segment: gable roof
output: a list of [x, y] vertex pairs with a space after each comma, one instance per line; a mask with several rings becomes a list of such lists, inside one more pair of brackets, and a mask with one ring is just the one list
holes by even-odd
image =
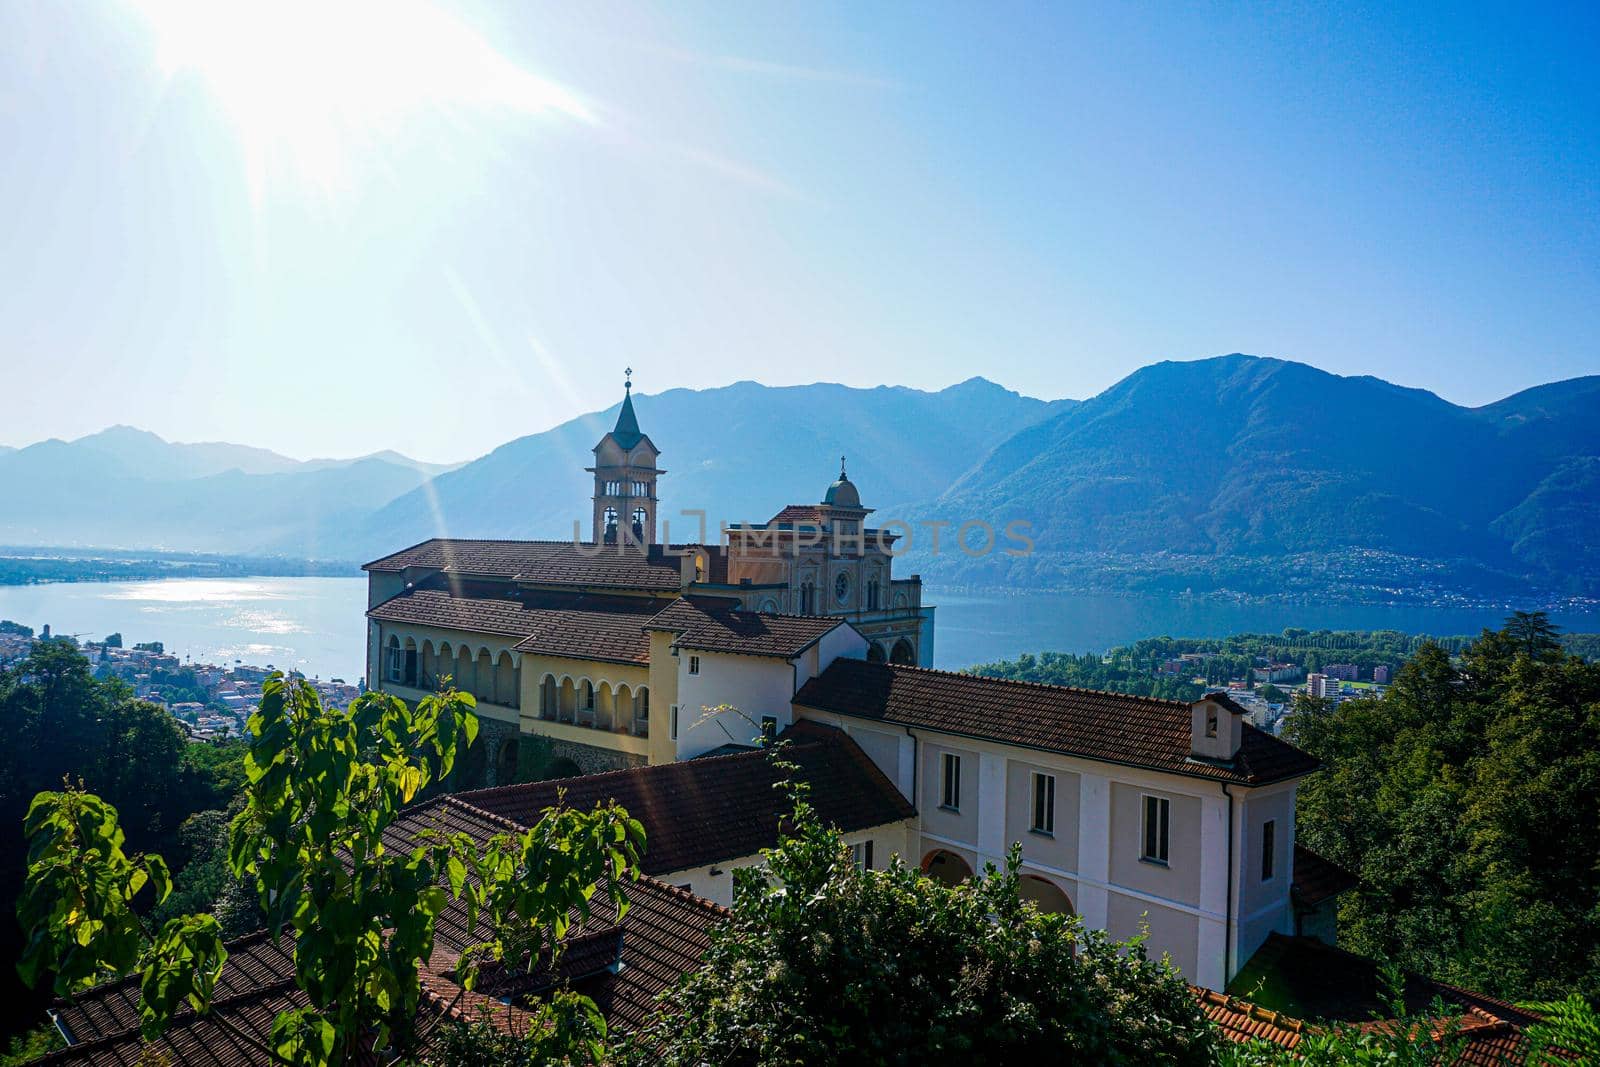
[[453, 581], [445, 577], [435, 576], [405, 590], [366, 612], [374, 620], [516, 638], [518, 651], [621, 663], [648, 664], [649, 641], [643, 624], [660, 610], [659, 599], [525, 589], [488, 583]]
[[1293, 887], [1296, 902], [1313, 907], [1358, 885], [1358, 878], [1342, 867], [1326, 859], [1297, 841], [1294, 846]]
[[[592, 997], [612, 1027], [625, 1032], [643, 1026], [658, 1009], [657, 997], [696, 966], [709, 946], [712, 926], [727, 914], [721, 907], [645, 876], [626, 887], [630, 907], [620, 922], [604, 894], [596, 894], [590, 919], [575, 922], [565, 943], [570, 949], [553, 976], [486, 974], [491, 983], [483, 990], [464, 993], [447, 972], [463, 950], [478, 939], [467, 937], [464, 905], [452, 899], [436, 924], [435, 953], [419, 972], [423, 993], [420, 1013], [482, 1020], [505, 1032], [525, 1032], [533, 1017], [518, 1002], [549, 988], [552, 976], [570, 981], [574, 990]], [[56, 1018], [72, 1044], [38, 1061], [45, 1064], [135, 1065], [148, 1048], [175, 1063], [222, 1067], [276, 1063], [261, 1049], [271, 1047], [271, 1027], [278, 1011], [307, 1004], [295, 981], [291, 933], [275, 939], [263, 931], [228, 943], [229, 953], [209, 1015], [198, 1018], [185, 1004], [166, 1034], [146, 1047], [139, 1033], [139, 979], [137, 975], [101, 985], [56, 1008]], [[466, 832], [479, 841], [515, 827], [454, 797], [442, 797], [407, 810], [385, 836], [396, 845], [412, 842], [422, 829]], [[238, 1036], [239, 1030], [255, 1040], [261, 1048]], [[369, 1055], [357, 1062], [379, 1062]]]
[[845, 622], [840, 617], [793, 615], [744, 611], [738, 599], [704, 596], [682, 596], [647, 623], [647, 629], [679, 633], [673, 645], [682, 649], [793, 659]]
[[[774, 765], [772, 749], [764, 749], [552, 781], [491, 788], [459, 794], [460, 800], [522, 826], [531, 826], [562, 797], [568, 806], [584, 809], [615, 799], [644, 825], [647, 837], [640, 868], [652, 877], [752, 856], [777, 844], [781, 824], [791, 808], [786, 794], [777, 787], [785, 773]], [[915, 809], [845, 733], [819, 724], [797, 723], [782, 735], [794, 742], [786, 747], [786, 758], [799, 765], [798, 777], [811, 785], [809, 799], [825, 823], [848, 833], [912, 818]]]
[[414, 567], [441, 570], [448, 574], [476, 576], [545, 585], [675, 592], [683, 587], [680, 559], [681, 550], [693, 546], [633, 545], [621, 540], [615, 545], [557, 541], [474, 540], [434, 538], [363, 565], [364, 571], [394, 574]]
[[837, 659], [821, 674], [807, 681], [793, 699], [796, 705], [829, 712], [1181, 775], [1258, 785], [1299, 777], [1320, 766], [1312, 756], [1246, 723], [1242, 723], [1241, 746], [1233, 761], [1219, 763], [1191, 758], [1191, 706], [1184, 702], [1008, 680], [857, 660]]

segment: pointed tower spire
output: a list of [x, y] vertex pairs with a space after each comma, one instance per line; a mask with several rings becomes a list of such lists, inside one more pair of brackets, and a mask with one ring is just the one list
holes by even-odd
[[631, 399], [631, 382], [632, 368], [625, 368], [625, 397], [613, 433], [619, 444], [625, 449], [631, 449], [638, 443], [642, 436]]

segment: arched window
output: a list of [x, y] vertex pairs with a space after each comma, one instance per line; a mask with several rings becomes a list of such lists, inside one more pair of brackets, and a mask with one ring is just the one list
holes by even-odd
[[870, 642], [867, 651], [867, 661], [872, 662], [881, 663], [886, 662], [887, 656], [881, 644], [877, 642]]
[[914, 648], [905, 638], [901, 638], [896, 641], [891, 650], [890, 657], [890, 663], [904, 665], [915, 665], [916, 660]]
[[868, 581], [866, 590], [867, 598], [866, 606], [868, 610], [876, 610], [880, 607], [881, 584], [879, 579], [875, 577]]
[[403, 657], [397, 636], [391, 635], [388, 642], [387, 651], [387, 675], [389, 680], [396, 683], [400, 682], [403, 672]]
[[814, 581], [807, 579], [801, 583], [799, 614], [814, 614], [816, 607], [816, 589]]
[[642, 687], [636, 693], [634, 715], [631, 731], [635, 736], [648, 737], [649, 715], [649, 693], [648, 688]]
[[558, 702], [556, 681], [553, 675], [547, 675], [541, 680], [539, 710], [540, 718], [547, 720], [554, 720], [557, 716]]
[[636, 540], [642, 541], [644, 537], [644, 532], [648, 519], [648, 513], [643, 507], [633, 509], [631, 522], [632, 530]]

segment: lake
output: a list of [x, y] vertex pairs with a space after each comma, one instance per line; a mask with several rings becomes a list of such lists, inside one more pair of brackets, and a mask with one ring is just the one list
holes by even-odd
[[[120, 631], [126, 644], [160, 639], [170, 653], [200, 661], [292, 667], [314, 677], [356, 679], [364, 672], [365, 578], [276, 577], [253, 579], [178, 579], [130, 582], [0, 586], [0, 618], [95, 640]], [[1503, 621], [1504, 610], [1377, 605], [1244, 603], [1194, 598], [1081, 594], [990, 597], [942, 593], [929, 587], [926, 599], [938, 606], [935, 651], [937, 666], [952, 669], [1014, 656], [1023, 651], [1097, 651], [1149, 636], [1221, 636], [1241, 632], [1276, 632], [1290, 626], [1336, 629], [1388, 629], [1437, 635], [1470, 634]], [[1600, 616], [1556, 614], [1552, 618], [1569, 631], [1600, 630]]]

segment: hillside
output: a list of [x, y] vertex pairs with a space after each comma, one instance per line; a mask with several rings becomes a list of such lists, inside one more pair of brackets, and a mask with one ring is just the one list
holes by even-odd
[[1233, 559], [1271, 558], [1303, 553], [1366, 551], [1443, 561], [1507, 576], [1531, 572], [1550, 582], [1572, 578], [1591, 586], [1600, 575], [1587, 532], [1600, 528], [1600, 422], [1600, 377], [1550, 384], [1479, 409], [1460, 408], [1430, 393], [1364, 377], [1339, 377], [1296, 362], [1236, 355], [1146, 367], [1092, 399], [1011, 437], [922, 512], [952, 519], [1031, 520], [1039, 557], [1027, 560], [945, 558], [926, 562], [928, 572], [1005, 582], [1025, 573], [1033, 581], [1048, 581], [1052, 561], [1098, 553], [1134, 556], [1167, 553]]
[[314, 556], [333, 528], [341, 528], [449, 468], [419, 463], [394, 453], [359, 459], [300, 462], [265, 450], [223, 443], [175, 444], [145, 431], [115, 427], [71, 442], [53, 439], [0, 455], [0, 496], [7, 502], [0, 514], [0, 542], [233, 552], [259, 550], [279, 541], [292, 541]]
[[[860, 389], [831, 384], [771, 388], [751, 381], [703, 391], [680, 389], [634, 399], [641, 426], [663, 452], [662, 511], [674, 540], [698, 539], [696, 521], [678, 516], [681, 509], [705, 509], [713, 538], [719, 521], [764, 521], [786, 503], [817, 501], [837, 474], [840, 455], [848, 455], [851, 476], [869, 495], [868, 505], [884, 510], [937, 496], [994, 447], [1017, 430], [1072, 406], [1071, 400], [1049, 403], [1017, 394], [979, 377], [935, 393], [894, 386]], [[571, 537], [575, 519], [587, 538], [592, 480], [583, 470], [592, 460], [592, 447], [616, 420], [615, 407], [512, 442], [388, 504], [355, 529], [347, 542], [351, 553], [368, 557], [438, 534], [483, 537]]]

